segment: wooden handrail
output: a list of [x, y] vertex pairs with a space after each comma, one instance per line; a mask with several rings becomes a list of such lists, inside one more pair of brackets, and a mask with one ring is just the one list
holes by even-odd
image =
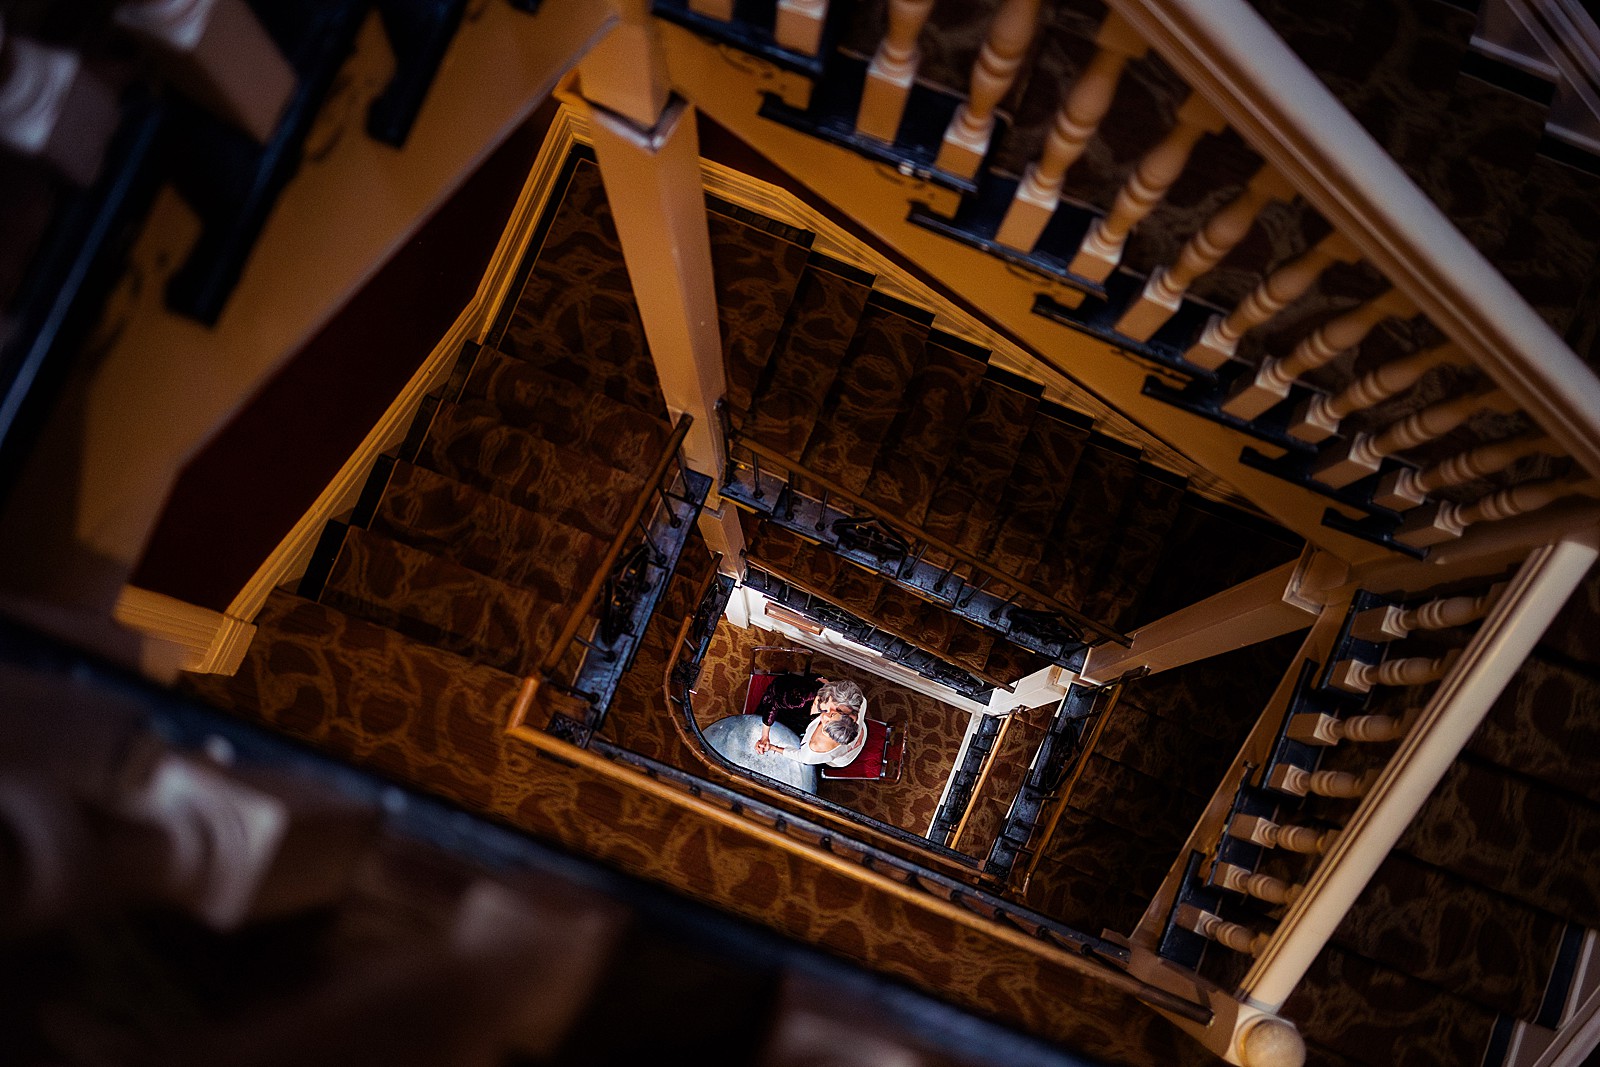
[[1271, 1011], [1280, 1008], [1442, 777], [1597, 555], [1594, 544], [1567, 540], [1532, 552], [1450, 672], [1441, 683], [1310, 878], [1240, 986], [1240, 996]]
[[1114, 685], [1108, 705], [1097, 713], [1096, 721], [1087, 737], [1082, 742], [1070, 780], [1059, 790], [1053, 800], [1050, 814], [1038, 839], [1041, 847], [1034, 849], [1020, 883], [1025, 887], [1043, 854], [1043, 845], [1052, 837], [1063, 814], [1073, 791], [1083, 775], [1087, 762], [1122, 694], [1122, 685]]
[[1194, 90], [1203, 93], [1239, 134], [1437, 326], [1454, 341], [1589, 472], [1600, 477], [1600, 380], [1435, 206], [1245, 0], [1110, 0], [1110, 7], [1130, 23]]
[[734, 443], [767, 461], [774, 462], [792, 474], [798, 474], [823, 487], [831, 499], [844, 500], [856, 508], [904, 534], [912, 541], [918, 541], [968, 567], [1023, 593], [1051, 610], [1067, 616], [1075, 623], [1096, 635], [1098, 639], [1129, 646], [1131, 640], [1121, 633], [1091, 619], [1072, 607], [979, 560], [958, 548], [879, 510], [876, 506], [830, 479], [818, 475], [774, 449], [745, 437], [739, 437], [736, 442], [730, 440], [730, 450]]
[[[748, 815], [734, 812], [723, 806], [605, 756], [539, 731], [524, 728], [508, 731], [513, 738], [567, 764], [616, 781], [625, 781], [630, 790], [694, 812], [706, 819], [760, 840], [763, 844], [870, 887], [877, 892], [1044, 959], [1067, 970], [1124, 992], [1162, 1011], [1205, 1024], [1213, 1016], [1210, 1008], [1141, 980], [1083, 950], [1059, 947], [1051, 940], [1031, 934], [996, 917], [988, 917], [835, 852], [774, 829]], [[850, 841], [850, 848], [866, 848]]]
[[663, 451], [625, 518], [601, 562], [592, 575], [581, 598], [575, 605], [565, 625], [541, 665], [541, 673], [547, 677], [554, 674], [576, 638], [578, 631], [591, 612], [606, 581], [670, 466], [675, 460], [693, 419], [685, 412], [681, 416]]

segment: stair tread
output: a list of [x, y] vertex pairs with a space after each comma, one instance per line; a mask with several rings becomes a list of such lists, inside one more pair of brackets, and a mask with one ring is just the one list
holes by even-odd
[[415, 464], [498, 496], [530, 511], [543, 513], [564, 524], [607, 539], [613, 537], [645, 484], [640, 478], [581, 452], [572, 452], [527, 431], [504, 425], [494, 416], [447, 403], [440, 404]]
[[865, 489], [878, 454], [904, 401], [908, 384], [921, 363], [929, 326], [869, 300], [861, 314], [845, 363], [841, 366], [805, 446], [802, 461], [807, 468], [858, 495]]
[[990, 378], [983, 379], [975, 395], [956, 452], [936, 486], [922, 525], [933, 536], [973, 554], [987, 543], [992, 524], [996, 520], [1003, 490], [1011, 473], [1038, 401], [1032, 396], [1010, 388]]
[[993, 566], [1007, 574], [1027, 580], [1044, 551], [1045, 539], [1070, 491], [1073, 477], [1089, 436], [1088, 428], [1056, 418], [1041, 409], [1035, 416], [1005, 490], [1000, 521], [996, 525], [993, 541], [986, 549], [985, 558]]
[[871, 286], [812, 265], [807, 269], [797, 290], [776, 350], [767, 367], [746, 430], [753, 437], [798, 461], [839, 367], [844, 362], [856, 321], [860, 317]]
[[1517, 671], [1470, 741], [1468, 749], [1480, 758], [1574, 794], [1600, 807], [1600, 784], [1593, 772], [1592, 755], [1600, 750], [1600, 685], [1583, 673], [1539, 657], [1536, 651]]
[[[411, 638], [384, 627], [280, 590], [273, 590], [255, 620], [257, 632], [236, 675], [183, 675], [182, 687], [214, 705], [247, 714], [385, 773], [413, 779], [422, 772], [460, 799], [487, 804], [496, 784], [502, 738], [523, 679]], [[442, 707], [451, 709], [447, 729], [435, 717]]]
[[398, 460], [369, 528], [372, 532], [451, 561], [492, 578], [532, 590], [548, 602], [560, 603], [570, 589], [582, 587], [602, 560], [610, 543], [597, 537], [440, 474]]
[[599, 393], [586, 391], [533, 365], [485, 347], [456, 405], [473, 413], [496, 413], [505, 424], [534, 433], [569, 450], [586, 452], [606, 463], [640, 477], [648, 477], [672, 431], [661, 411], [644, 411]]
[[348, 531], [319, 600], [324, 604], [434, 646], [511, 673], [532, 674], [548, 650], [566, 617], [561, 605], [545, 601], [532, 591], [495, 580], [452, 562], [352, 526]]
[[1086, 600], [1085, 613], [1115, 629], [1121, 629], [1123, 617], [1133, 607], [1151, 579], [1168, 545], [1165, 536], [1183, 501], [1184, 489], [1143, 471], [1121, 514], [1119, 543], [1101, 571], [1101, 579]]
[[873, 471], [862, 491], [865, 499], [916, 526], [922, 523], [939, 477], [951, 461], [972, 403], [972, 396], [987, 366], [979, 360], [930, 339], [926, 346], [923, 364], [908, 386], [904, 403], [877, 456]]
[[1100, 754], [1098, 750], [1089, 756], [1067, 802], [1071, 807], [1091, 812], [1098, 818], [1168, 851], [1175, 858], [1210, 799], [1210, 794], [1187, 793], [1172, 787], [1167, 779], [1146, 774], [1129, 765]]
[[1397, 1063], [1449, 1066], [1480, 1062], [1495, 1020], [1494, 1013], [1430, 984], [1330, 946], [1319, 955], [1283, 1008], [1283, 1014], [1295, 1022], [1307, 1039], [1363, 1064], [1379, 1067]]
[[748, 412], [756, 389], [777, 340], [809, 254], [808, 248], [712, 210], [708, 214], [714, 280], [716, 287], [729, 404], [738, 412]]
[[1341, 947], [1378, 963], [1399, 970], [1493, 1010], [1528, 1020], [1536, 1018], [1566, 925], [1550, 915], [1419, 862], [1402, 853], [1390, 853], [1333, 935]]
[[1138, 461], [1134, 457], [1091, 443], [1077, 466], [1067, 501], [1061, 508], [1034, 573], [1034, 585], [1065, 604], [1082, 605], [1102, 559], [1118, 542], [1118, 530], [1114, 519], [1127, 490], [1137, 475]]
[[[611, 212], [596, 165], [591, 160], [579, 159], [556, 209], [537, 258], [496, 346], [503, 351], [569, 381], [644, 410], [665, 411]], [[581, 339], [582, 351], [571, 351], [572, 339]]]
[[1004, 727], [1004, 732], [989, 757], [987, 774], [969, 804], [969, 814], [960, 839], [962, 851], [986, 854], [1003, 829], [1007, 813], [1022, 783], [1043, 736], [1042, 730], [1020, 719], [1015, 719]]
[[1600, 808], [1463, 756], [1453, 764], [1396, 846], [1414, 857], [1586, 928], [1600, 927], [1600, 873], [1591, 860], [1600, 850]]
[[1051, 837], [1038, 854], [1025, 896], [1025, 904], [1084, 930], [1110, 929], [1130, 933], [1175, 857], [1170, 850], [1158, 849], [1085, 811], [1069, 808], [1062, 812]]

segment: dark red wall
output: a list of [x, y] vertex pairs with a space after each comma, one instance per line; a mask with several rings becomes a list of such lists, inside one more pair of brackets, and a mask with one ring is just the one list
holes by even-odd
[[517, 129], [303, 350], [291, 359], [248, 405], [185, 469], [132, 581], [137, 585], [217, 610], [225, 607], [348, 459], [473, 296], [555, 112], [549, 101]]

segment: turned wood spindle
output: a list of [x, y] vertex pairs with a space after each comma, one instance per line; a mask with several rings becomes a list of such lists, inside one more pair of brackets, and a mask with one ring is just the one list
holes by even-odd
[[1268, 788], [1295, 796], [1316, 795], [1342, 799], [1359, 799], [1368, 791], [1376, 776], [1376, 772], [1359, 775], [1348, 771], [1322, 770], [1311, 772], [1289, 764], [1277, 764], [1273, 769], [1266, 782]]
[[945, 133], [940, 152], [934, 164], [937, 168], [964, 178], [973, 178], [989, 148], [999, 103], [1014, 83], [1034, 34], [1041, 0], [1004, 0], [996, 15], [975, 64], [967, 99], [958, 109]]
[[1291, 303], [1306, 293], [1318, 277], [1334, 262], [1352, 263], [1359, 259], [1359, 251], [1338, 233], [1332, 233], [1299, 257], [1273, 271], [1226, 316], [1212, 316], [1199, 339], [1185, 354], [1185, 360], [1212, 371], [1235, 357], [1237, 345], [1245, 333], [1269, 321]]
[[1190, 286], [1200, 277], [1214, 269], [1226, 255], [1242, 241], [1266, 205], [1275, 200], [1288, 200], [1295, 191], [1280, 174], [1270, 167], [1263, 167], [1250, 181], [1241, 193], [1218, 211], [1186, 242], [1171, 266], [1160, 266], [1153, 271], [1138, 299], [1131, 303], [1114, 327], [1119, 333], [1139, 341], [1146, 341], [1175, 314]]
[[1485, 617], [1504, 588], [1503, 582], [1476, 596], [1460, 596], [1437, 599], [1412, 608], [1403, 608], [1398, 605], [1380, 605], [1357, 614], [1352, 621], [1350, 634], [1360, 640], [1381, 643], [1402, 638], [1417, 630], [1436, 630], [1465, 625]]
[[1403, 657], [1387, 659], [1377, 665], [1354, 660], [1345, 660], [1336, 664], [1329, 677], [1329, 684], [1352, 693], [1365, 694], [1376, 686], [1399, 687], [1420, 685], [1435, 681], [1443, 677], [1460, 653], [1458, 649], [1439, 657]]
[[1433, 368], [1447, 364], [1463, 365], [1468, 361], [1465, 353], [1453, 342], [1390, 361], [1357, 380], [1337, 394], [1320, 394], [1302, 404], [1288, 428], [1290, 436], [1312, 443], [1318, 443], [1337, 434], [1342, 420], [1356, 411], [1369, 408], [1413, 386]]
[[1283, 880], [1264, 873], [1253, 872], [1233, 864], [1219, 863], [1213, 868], [1212, 881], [1223, 888], [1274, 904], [1282, 905], [1293, 903], [1303, 892], [1304, 886], [1291, 884]]
[[1390, 473], [1381, 480], [1373, 497], [1375, 504], [1402, 512], [1425, 504], [1430, 495], [1442, 489], [1461, 485], [1503, 470], [1518, 460], [1536, 454], [1558, 455], [1561, 449], [1552, 438], [1542, 434], [1534, 434], [1479, 446], [1449, 457], [1423, 470], [1405, 467]]
[[773, 38], [780, 46], [805, 55], [817, 55], [820, 48], [822, 31], [827, 18], [828, 0], [777, 0]]
[[1465, 394], [1431, 406], [1402, 419], [1377, 434], [1361, 434], [1339, 443], [1322, 455], [1312, 468], [1312, 477], [1333, 488], [1340, 488], [1379, 471], [1385, 458], [1419, 446], [1449, 433], [1482, 411], [1506, 413], [1516, 410], [1517, 404], [1510, 395], [1497, 390]]
[[1204, 911], [1190, 904], [1183, 904], [1178, 908], [1175, 916], [1176, 924], [1234, 951], [1255, 956], [1263, 952], [1270, 941], [1270, 935], [1223, 919], [1213, 913]]
[[1403, 293], [1391, 289], [1380, 296], [1341, 314], [1316, 328], [1284, 358], [1270, 357], [1263, 361], [1253, 376], [1245, 376], [1221, 406], [1223, 411], [1237, 418], [1248, 420], [1256, 418], [1287, 397], [1291, 386], [1301, 377], [1330, 363], [1344, 352], [1358, 346], [1380, 322], [1392, 317], [1404, 317], [1415, 313], [1415, 306]]
[[1600, 482], [1584, 474], [1566, 478], [1520, 484], [1466, 504], [1443, 502], [1411, 512], [1395, 536], [1396, 540], [1414, 547], [1427, 547], [1460, 537], [1468, 527], [1480, 522], [1503, 520], [1534, 512], [1560, 500], [1576, 496], [1600, 497]]
[[1121, 17], [1111, 12], [1100, 27], [1095, 40], [1098, 50], [1073, 84], [1055, 115], [1039, 160], [1029, 164], [994, 238], [1001, 245], [1031, 252], [1058, 206], [1067, 170], [1077, 161], [1108, 110], [1127, 62], [1144, 54], [1148, 47]]
[[891, 0], [888, 9], [888, 28], [868, 67], [856, 127], [858, 131], [881, 141], [891, 143], [895, 140], [921, 59], [917, 43], [921, 32], [932, 10], [934, 0]]
[[1395, 740], [1404, 735], [1404, 725], [1401, 720], [1390, 716], [1374, 715], [1354, 716], [1342, 719], [1324, 713], [1308, 712], [1294, 715], [1290, 721], [1287, 732], [1288, 736], [1303, 743], [1325, 746], [1335, 745], [1343, 741], [1368, 742], [1383, 742]]
[[1153, 211], [1180, 176], [1200, 138], [1206, 134], [1220, 133], [1226, 122], [1200, 94], [1191, 94], [1177, 112], [1175, 125], [1163, 139], [1142, 158], [1118, 193], [1109, 213], [1090, 227], [1068, 269], [1071, 273], [1102, 284], [1119, 263], [1132, 229]]

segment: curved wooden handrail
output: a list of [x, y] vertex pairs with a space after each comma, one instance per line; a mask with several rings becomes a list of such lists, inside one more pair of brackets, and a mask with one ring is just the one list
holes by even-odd
[[824, 488], [831, 499], [848, 501], [853, 507], [932, 549], [1025, 595], [1054, 611], [1064, 615], [1100, 639], [1130, 647], [1130, 639], [1121, 633], [1094, 620], [1072, 607], [979, 560], [958, 548], [880, 510], [874, 505], [828, 478], [818, 475], [781, 453], [757, 441], [741, 436], [736, 443], [766, 461], [771, 462]]
[[603, 587], [671, 465], [674, 461], [692, 423], [692, 417], [685, 412], [680, 417], [663, 451], [620, 527], [601, 562], [592, 575], [581, 597], [575, 605], [565, 625], [541, 664], [541, 673], [547, 677], [554, 674], [576, 638], [578, 631], [593, 609]]

